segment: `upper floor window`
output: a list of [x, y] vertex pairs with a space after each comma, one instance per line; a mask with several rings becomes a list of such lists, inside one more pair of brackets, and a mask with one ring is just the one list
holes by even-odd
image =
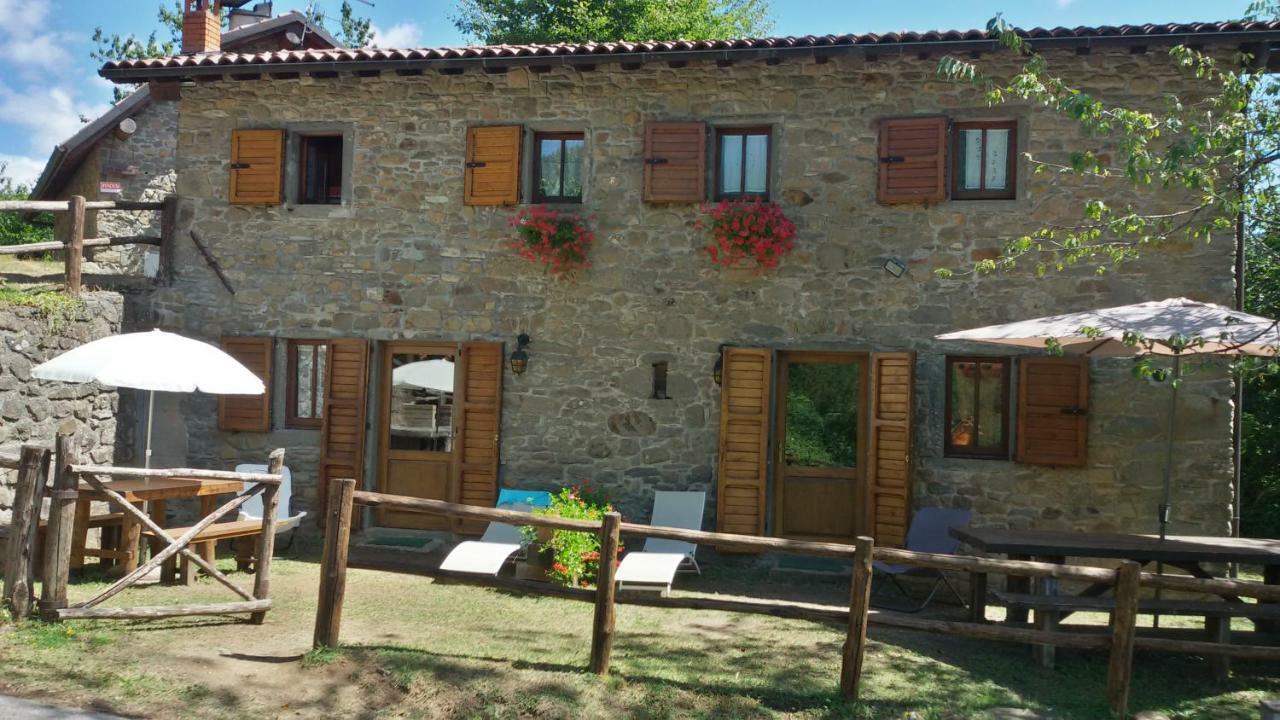
[[329, 343], [323, 340], [288, 340], [288, 381], [286, 397], [286, 428], [320, 428], [323, 420], [326, 371]]
[[339, 135], [304, 135], [299, 138], [298, 169], [299, 187], [297, 204], [341, 204], [343, 191], [343, 137]]
[[1007, 459], [1009, 446], [1010, 359], [999, 357], [967, 357], [947, 356], [946, 361], [946, 436], [944, 442], [945, 455], [950, 456]]
[[972, 199], [1014, 199], [1016, 191], [1016, 121], [984, 121], [980, 122], [957, 122], [953, 124], [952, 135], [953, 160], [952, 167], [952, 198], [957, 200]]
[[768, 198], [769, 188], [771, 141], [771, 129], [766, 127], [750, 128], [717, 128], [716, 133], [716, 159], [715, 195], [717, 200]]
[[582, 201], [583, 192], [584, 134], [579, 132], [551, 132], [534, 134], [534, 194], [533, 201], [539, 203], [552, 202], [578, 203]]

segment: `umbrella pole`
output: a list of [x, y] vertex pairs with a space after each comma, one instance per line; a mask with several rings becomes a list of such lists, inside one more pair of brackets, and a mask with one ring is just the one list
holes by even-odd
[[149, 391], [148, 414], [147, 416], [146, 439], [144, 461], [144, 467], [150, 469], [151, 463], [152, 447], [151, 449], [153, 415], [154, 411], [154, 391]]
[[[1164, 473], [1162, 493], [1162, 500], [1158, 510], [1159, 519], [1159, 535], [1161, 542], [1166, 538], [1171, 506], [1171, 486], [1173, 459], [1174, 437], [1176, 429], [1176, 415], [1178, 400], [1178, 393], [1181, 377], [1181, 359], [1179, 354], [1175, 354], [1173, 362], [1170, 409], [1168, 432], [1166, 447]], [[1160, 615], [1156, 613], [1153, 617], [1153, 628], [1159, 628]], [[1157, 574], [1163, 574], [1163, 562], [1158, 562], [1156, 570]], [[1161, 595], [1161, 588], [1156, 588], [1155, 596], [1158, 601]]]

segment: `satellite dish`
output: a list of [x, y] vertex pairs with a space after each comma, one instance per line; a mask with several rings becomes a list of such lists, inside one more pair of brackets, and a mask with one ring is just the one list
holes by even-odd
[[285, 34], [285, 38], [288, 43], [293, 46], [300, 46], [302, 43], [302, 38], [295, 32], [291, 31]]

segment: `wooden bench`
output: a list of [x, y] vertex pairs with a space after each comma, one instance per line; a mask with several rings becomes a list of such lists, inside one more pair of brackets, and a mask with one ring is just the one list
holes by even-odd
[[[1203, 617], [1208, 641], [1223, 644], [1231, 644], [1231, 620], [1236, 617], [1257, 620], [1280, 620], [1280, 605], [1221, 601], [1206, 601], [1144, 598], [1139, 600], [1138, 613], [1190, 617]], [[1100, 612], [1111, 613], [1115, 608], [1115, 600], [1109, 597], [1065, 595], [1042, 595], [1018, 593], [998, 592], [993, 594], [996, 601], [1008, 607], [1024, 608], [1036, 611], [1036, 625], [1042, 630], [1056, 630], [1062, 618], [1074, 612]], [[1229, 659], [1222, 656], [1212, 656], [1209, 661], [1217, 679], [1225, 679], [1229, 673]], [[1044, 651], [1036, 653], [1042, 665], [1053, 666], [1053, 653]]]
[[[199, 550], [208, 561], [214, 561], [212, 550], [214, 543], [221, 540], [235, 540], [237, 570], [250, 571], [254, 564], [255, 543], [251, 539], [261, 534], [262, 520], [255, 519], [220, 522], [212, 524], [193, 538], [192, 545], [204, 543]], [[181, 557], [181, 577], [184, 583], [189, 584], [194, 580], [194, 567], [187, 558]], [[164, 567], [162, 574], [166, 580], [173, 577], [178, 557], [173, 557]], [[171, 538], [177, 538], [190, 530], [191, 526], [164, 529]], [[156, 535], [144, 527], [143, 534], [152, 537]]]

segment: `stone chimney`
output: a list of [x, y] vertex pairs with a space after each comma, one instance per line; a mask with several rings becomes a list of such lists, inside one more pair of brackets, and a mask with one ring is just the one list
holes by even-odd
[[182, 53], [186, 55], [217, 52], [221, 50], [221, 0], [183, 0]]

